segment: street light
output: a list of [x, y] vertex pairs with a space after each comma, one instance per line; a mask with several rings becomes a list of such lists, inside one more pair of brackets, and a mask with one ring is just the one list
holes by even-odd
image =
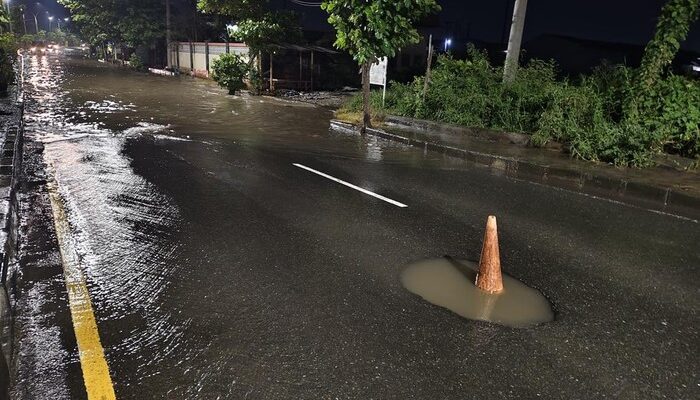
[[39, 12], [38, 13], [37, 8], [43, 8], [43, 6], [41, 3], [37, 2], [33, 3], [35, 4], [34, 8], [33, 8], [35, 12], [30, 12], [30, 15], [33, 15], [35, 24], [35, 33], [38, 34], [39, 32], [38, 20], [38, 16]]
[[[61, 23], [60, 25], [61, 19], [59, 19], [61, 18], [57, 19], [57, 27], [58, 31], [61, 31]], [[63, 17], [63, 21], [67, 23], [66, 24], [68, 23], [69, 19], [68, 17], [64, 18]]]
[[452, 43], [452, 39], [451, 38], [447, 38], [444, 43], [445, 51], [446, 52], [447, 52]]
[[35, 33], [37, 34], [39, 33], [38, 20], [37, 13], [32, 13], [30, 12], [31, 15], [33, 15], [35, 24]]
[[50, 33], [51, 31], [51, 24], [54, 18], [54, 17], [49, 15], [48, 18], [49, 23], [48, 30]]

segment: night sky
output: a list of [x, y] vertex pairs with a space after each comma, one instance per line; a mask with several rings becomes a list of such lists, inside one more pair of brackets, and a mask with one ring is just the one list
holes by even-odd
[[[636, 44], [645, 44], [652, 37], [657, 19], [665, 0], [529, 0], [524, 35], [525, 41], [543, 34], [556, 34], [603, 41]], [[507, 40], [509, 26], [514, 0], [437, 0], [442, 7], [439, 17], [442, 34], [465, 41], [468, 39], [496, 43]], [[306, 25], [317, 27], [323, 26], [325, 18], [324, 11], [306, 7], [292, 6], [293, 9], [304, 12]], [[700, 23], [695, 23], [683, 47], [700, 53]], [[278, 4], [290, 3], [284, 0], [276, 0]]]
[[[550, 33], [604, 41], [640, 44], [645, 44], [652, 36], [659, 13], [665, 1], [661, 0], [529, 0], [524, 35], [525, 41], [540, 35]], [[512, 14], [513, 0], [470, 1], [444, 0], [439, 2], [444, 6], [440, 16], [443, 25], [450, 27], [462, 25], [471, 25], [470, 33], [472, 37], [491, 42], [499, 42], [502, 36], [504, 16], [507, 2], [508, 6], [508, 20]], [[696, 22], [685, 44], [686, 48], [700, 51], [700, 28]]]
[[[557, 34], [604, 41], [638, 44], [644, 44], [651, 38], [659, 12], [666, 0], [529, 0], [525, 32], [525, 41], [543, 34]], [[508, 23], [513, 5], [513, 0], [438, 0], [443, 9], [439, 16], [440, 27], [435, 32], [439, 35], [454, 37], [456, 47], [469, 39], [494, 43], [500, 43], [507, 34]], [[331, 30], [325, 21], [326, 14], [317, 7], [303, 7], [295, 5], [288, 0], [271, 0], [274, 5], [302, 12], [305, 28]], [[700, 52], [700, 24], [696, 23], [682, 48]], [[41, 0], [42, 7], [58, 17], [67, 16], [67, 12], [53, 0]], [[16, 0], [30, 5], [37, 2]]]

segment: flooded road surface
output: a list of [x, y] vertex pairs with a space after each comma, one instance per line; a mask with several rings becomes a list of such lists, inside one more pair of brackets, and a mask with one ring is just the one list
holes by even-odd
[[402, 273], [401, 280], [406, 289], [432, 303], [446, 308], [466, 318], [496, 323], [512, 327], [528, 327], [552, 321], [554, 316], [551, 306], [545, 297], [538, 291], [527, 286], [506, 274], [502, 276], [504, 289], [502, 293], [491, 294], [481, 290], [475, 284], [479, 269], [478, 263], [444, 257], [437, 259], [420, 261], [407, 266]]
[[[99, 340], [117, 398], [253, 399], [614, 398], [698, 398], [699, 254], [700, 228], [692, 222], [497, 176], [459, 160], [381, 140], [328, 132], [329, 111], [262, 98], [228, 96], [211, 82], [132, 73], [94, 62], [53, 58], [28, 58], [26, 76], [27, 183], [23, 195], [23, 243], [15, 290], [17, 351], [14, 398], [85, 398], [88, 377], [74, 329], [59, 245], [72, 248], [92, 305]], [[484, 216], [498, 214], [502, 260], [512, 277], [546, 294], [557, 314], [554, 322], [522, 329], [469, 320], [425, 301], [401, 287], [400, 276], [406, 264], [448, 255], [458, 259], [476, 259], [480, 251]], [[48, 191], [53, 184], [68, 226], [66, 235], [56, 235]]]

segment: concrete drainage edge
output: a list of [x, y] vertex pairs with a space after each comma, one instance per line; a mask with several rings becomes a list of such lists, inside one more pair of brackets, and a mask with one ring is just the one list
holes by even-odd
[[0, 398], [6, 398], [9, 394], [10, 374], [10, 367], [13, 362], [13, 350], [12, 346], [13, 336], [13, 316], [9, 293], [11, 289], [12, 281], [10, 271], [16, 256], [19, 238], [19, 213], [18, 194], [20, 185], [24, 138], [22, 90], [21, 85], [15, 87], [15, 91], [9, 95], [7, 100], [9, 108], [14, 110], [13, 114], [7, 116], [8, 120], [6, 133], [4, 139], [0, 144], [0, 280], [2, 284], [0, 288]]
[[[379, 137], [455, 157], [464, 159], [471, 164], [490, 168], [494, 174], [547, 185], [586, 195], [610, 200], [687, 219], [697, 223], [700, 218], [700, 198], [692, 197], [668, 187], [660, 187], [632, 181], [587, 173], [573, 169], [557, 168], [493, 154], [484, 153], [411, 138], [379, 129], [369, 128], [366, 133]], [[331, 120], [331, 129], [340, 132], [357, 134], [360, 128], [356, 125], [337, 120]]]

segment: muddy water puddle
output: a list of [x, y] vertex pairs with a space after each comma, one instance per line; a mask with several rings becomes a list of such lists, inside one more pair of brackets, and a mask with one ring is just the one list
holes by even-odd
[[445, 257], [413, 263], [406, 267], [401, 274], [401, 282], [406, 289], [433, 304], [446, 308], [463, 317], [470, 319], [491, 322], [511, 327], [527, 327], [554, 320], [554, 313], [549, 302], [540, 291], [529, 287], [518, 280], [504, 274], [503, 278], [504, 292], [494, 295], [485, 293], [474, 285], [479, 265], [473, 262]]

